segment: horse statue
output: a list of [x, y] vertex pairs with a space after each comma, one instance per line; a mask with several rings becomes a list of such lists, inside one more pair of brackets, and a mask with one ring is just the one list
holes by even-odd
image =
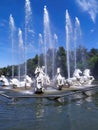
[[26, 75], [24, 79], [24, 81], [26, 85], [24, 86], [28, 87], [31, 87], [33, 83], [33, 81], [31, 77], [27, 75]]
[[9, 86], [9, 82], [7, 78], [3, 75], [1, 75], [0, 80], [1, 83], [2, 81], [2, 86]]
[[73, 77], [71, 78], [69, 78], [65, 81], [67, 82], [69, 86], [78, 85], [80, 86], [81, 84], [81, 76], [79, 75], [83, 72], [79, 69], [75, 69], [74, 74], [73, 72]]
[[77, 77], [75, 78], [80, 79], [81, 76], [79, 75], [83, 72], [79, 69], [75, 69], [74, 74], [73, 72], [73, 77]]
[[93, 83], [94, 77], [90, 75], [91, 71], [90, 73], [90, 69], [85, 69], [83, 73], [83, 76], [81, 76], [81, 83], [84, 85], [91, 85], [92, 81]]
[[31, 76], [30, 78], [27, 74], [22, 82], [21, 80], [20, 82], [17, 78], [10, 79], [10, 83], [14, 88], [18, 88], [17, 87], [19, 88], [24, 87], [26, 88], [27, 87], [31, 87], [33, 82], [31, 78]]
[[19, 87], [17, 88], [22, 87], [25, 85], [23, 83], [19, 83], [21, 82], [16, 78], [12, 78], [14, 79], [10, 79], [10, 85], [12, 85], [12, 87], [16, 88]]

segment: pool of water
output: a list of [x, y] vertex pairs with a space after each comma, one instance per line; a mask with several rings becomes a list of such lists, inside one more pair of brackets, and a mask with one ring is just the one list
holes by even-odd
[[15, 101], [7, 99], [4, 97], [0, 96], [0, 130], [98, 130], [98, 92], [95, 92], [97, 93], [89, 97], [84, 97], [77, 99], [76, 99], [72, 97], [68, 97], [64, 98], [64, 102], [59, 102], [54, 100], [50, 100], [45, 98], [38, 98], [18, 99]]

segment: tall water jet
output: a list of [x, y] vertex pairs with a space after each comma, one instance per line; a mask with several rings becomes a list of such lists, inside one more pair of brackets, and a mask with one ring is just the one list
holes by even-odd
[[50, 25], [49, 16], [46, 6], [44, 6], [44, 57], [45, 71], [46, 75], [47, 73], [47, 50], [49, 47], [52, 48], [52, 40], [51, 36]]
[[78, 18], [76, 16], [75, 20], [75, 24], [74, 35], [74, 53], [75, 61], [75, 65], [74, 69], [78, 68], [77, 67], [77, 47], [79, 47], [79, 41], [80, 43], [82, 33], [81, 32], [80, 22]]
[[39, 43], [38, 56], [38, 66], [41, 66], [41, 59], [39, 58], [41, 58], [40, 54], [42, 54], [40, 52], [44, 53], [43, 52], [43, 42], [42, 35], [43, 34], [39, 33]]
[[12, 16], [12, 14], [10, 14], [9, 21], [10, 28], [11, 32], [11, 37], [12, 51], [12, 79], [14, 76], [14, 39], [15, 27], [14, 20]]
[[57, 34], [54, 34], [54, 44], [57, 50], [58, 37]]
[[67, 9], [66, 11], [66, 16], [65, 14], [66, 22], [65, 28], [66, 34], [66, 51], [67, 55], [66, 53], [67, 57], [67, 66], [68, 78], [70, 78], [70, 45], [72, 41], [72, 25], [68, 11]]
[[30, 36], [28, 39], [28, 33], [31, 32], [32, 32], [31, 23], [32, 25], [32, 13], [30, 4], [30, 0], [25, 0], [25, 77], [27, 73], [27, 45], [28, 47]]
[[56, 56], [56, 52], [57, 48], [58, 38], [56, 34], [54, 34], [54, 40], [53, 44], [54, 43], [53, 51], [53, 55], [52, 59], [53, 57], [52, 62], [53, 60], [52, 65], [52, 79], [54, 79], [56, 67], [55, 64], [55, 62], [56, 58], [55, 60]]
[[19, 28], [18, 32], [19, 44], [19, 59], [18, 72], [18, 76], [19, 82], [21, 78], [20, 78], [23, 73], [23, 72], [21, 74], [21, 69], [23, 71], [23, 69], [22, 65], [24, 61], [24, 46], [23, 41], [22, 32], [20, 28]]

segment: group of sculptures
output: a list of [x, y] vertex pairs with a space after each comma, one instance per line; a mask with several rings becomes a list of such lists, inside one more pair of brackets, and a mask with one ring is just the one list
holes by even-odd
[[[82, 72], [80, 69], [76, 69], [74, 72], [72, 77], [67, 79], [61, 75], [61, 71], [60, 68], [57, 68], [57, 72], [55, 78], [52, 80], [50, 80], [50, 77], [43, 71], [45, 71], [45, 67], [43, 65], [42, 67], [38, 66], [37, 68], [36, 66], [35, 73], [35, 78], [33, 79], [27, 75], [25, 76], [24, 77], [23, 81], [20, 81], [16, 78], [11, 79], [9, 80], [3, 75], [1, 75], [0, 80], [1, 83], [2, 81], [2, 86], [11, 86], [15, 88], [24, 88], [22, 87], [28, 88], [33, 86], [34, 88], [35, 93], [43, 93], [47, 87], [52, 86], [57, 88], [55, 89], [62, 90], [63, 87], [81, 86], [91, 85], [92, 81], [93, 83], [94, 77], [90, 75], [90, 69], [85, 69], [83, 73]], [[81, 73], [82, 75], [82, 76], [80, 75]]]

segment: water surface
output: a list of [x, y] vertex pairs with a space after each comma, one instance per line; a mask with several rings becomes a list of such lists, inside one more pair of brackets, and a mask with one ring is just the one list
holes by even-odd
[[63, 103], [57, 102], [59, 101], [49, 100], [44, 98], [40, 98], [34, 99], [35, 98], [21, 99], [16, 100], [18, 101], [13, 102], [13, 100], [10, 100], [0, 96], [0, 129], [3, 130], [88, 130], [98, 130], [98, 93], [96, 92], [97, 93], [89, 97], [83, 97], [79, 99], [75, 99], [72, 97], [68, 97], [64, 98], [64, 102]]

